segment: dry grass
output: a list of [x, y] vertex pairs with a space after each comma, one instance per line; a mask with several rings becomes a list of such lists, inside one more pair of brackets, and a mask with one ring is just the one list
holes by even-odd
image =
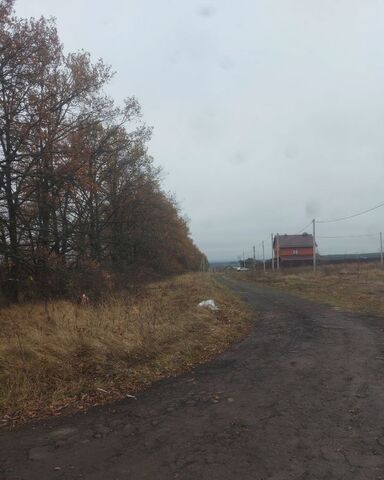
[[[32, 418], [84, 409], [91, 405], [100, 404], [132, 394], [160, 378], [178, 373], [209, 358], [246, 334], [249, 329], [249, 313], [237, 297], [215, 282], [212, 276], [205, 274], [188, 274], [166, 281], [153, 284], [138, 298], [116, 298], [103, 305], [84, 307], [64, 301], [57, 301], [46, 304], [32, 304], [16, 305], [0, 311], [0, 413], [3, 425], [13, 425], [27, 421]], [[197, 307], [197, 303], [206, 298], [214, 298], [220, 307], [220, 311], [215, 312]]]
[[274, 287], [290, 291], [304, 297], [320, 301], [341, 309], [363, 312], [383, 316], [384, 312], [384, 271], [379, 265], [370, 263], [356, 263], [352, 264], [345, 264], [320, 266], [315, 275], [311, 267], [299, 269], [295, 268], [288, 269], [277, 272], [267, 272], [264, 276], [263, 272], [244, 272], [243, 276], [262, 285]]

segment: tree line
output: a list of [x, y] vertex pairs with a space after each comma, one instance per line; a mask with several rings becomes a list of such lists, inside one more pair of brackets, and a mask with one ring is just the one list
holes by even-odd
[[11, 301], [32, 295], [52, 295], [112, 288], [118, 279], [145, 277], [154, 274], [170, 274], [199, 269], [205, 259], [190, 237], [187, 222], [180, 213], [175, 200], [161, 189], [159, 173], [146, 149], [152, 130], [142, 120], [140, 106], [135, 97], [128, 97], [120, 107], [104, 91], [113, 74], [111, 69], [100, 60], [93, 63], [89, 54], [83, 51], [65, 54], [53, 19], [25, 19], [15, 16], [13, 0], [1, 0], [0, 5], [0, 277], [3, 292]]

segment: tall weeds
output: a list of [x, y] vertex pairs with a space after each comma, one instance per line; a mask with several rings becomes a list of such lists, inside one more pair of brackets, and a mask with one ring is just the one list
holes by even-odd
[[[247, 311], [237, 298], [215, 282], [211, 276], [202, 274], [189, 274], [166, 281], [150, 285], [146, 291], [135, 297], [115, 297], [100, 305], [83, 306], [64, 301], [32, 304], [16, 305], [0, 311], [0, 406], [3, 424], [16, 424], [33, 417], [82, 409], [119, 398], [142, 388], [158, 378], [180, 372], [194, 364], [205, 360], [245, 333], [249, 324]], [[216, 312], [197, 308], [197, 303], [206, 298], [215, 298], [221, 309]]]

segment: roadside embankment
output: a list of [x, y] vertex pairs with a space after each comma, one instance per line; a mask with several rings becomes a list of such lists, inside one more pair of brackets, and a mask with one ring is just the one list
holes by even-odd
[[[250, 315], [247, 309], [237, 296], [215, 281], [211, 274], [188, 274], [150, 285], [135, 297], [122, 295], [99, 305], [82, 306], [65, 301], [16, 305], [0, 310], [0, 405], [1, 425], [8, 426], [24, 423], [31, 419], [83, 410], [91, 406], [102, 404], [131, 395], [161, 378], [177, 374], [212, 357], [233, 342], [240, 339], [249, 331]], [[217, 311], [196, 307], [201, 300], [214, 298], [219, 307]]]

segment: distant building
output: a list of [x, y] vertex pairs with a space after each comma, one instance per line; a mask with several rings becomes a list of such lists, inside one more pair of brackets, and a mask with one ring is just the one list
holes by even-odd
[[306, 233], [299, 235], [275, 235], [273, 245], [275, 259], [279, 258], [280, 265], [286, 264], [309, 263], [313, 261], [313, 235]]
[[252, 258], [248, 258], [244, 260], [239, 260], [239, 264], [241, 268], [245, 268], [250, 269], [254, 268], [255, 264], [255, 260]]

